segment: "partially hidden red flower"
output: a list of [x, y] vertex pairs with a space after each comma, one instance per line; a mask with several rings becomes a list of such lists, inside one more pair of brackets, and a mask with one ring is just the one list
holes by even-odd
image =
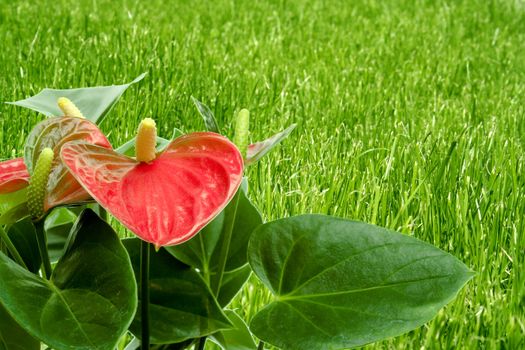
[[[36, 160], [44, 148], [51, 148], [56, 156], [53, 161], [47, 183], [44, 201], [44, 210], [47, 211], [55, 206], [83, 202], [89, 200], [90, 196], [69, 172], [62, 162], [58, 154], [63, 144], [73, 140], [79, 140], [95, 144], [104, 147], [111, 148], [109, 141], [96, 125], [88, 120], [75, 117], [54, 117], [45, 120], [36, 125], [28, 137], [25, 149], [25, 158], [18, 158], [0, 162], [0, 194], [8, 193], [20, 190], [28, 186], [33, 168]], [[26, 164], [30, 165], [29, 170]]]
[[237, 147], [226, 138], [218, 134], [207, 132], [200, 132], [182, 136], [174, 140], [159, 154], [150, 161], [141, 161], [119, 154], [112, 150], [85, 143], [74, 142], [65, 144], [61, 150], [61, 158], [70, 171], [91, 195], [96, 200], [123, 224], [143, 240], [154, 244], [158, 247], [179, 244], [191, 238], [223, 209], [234, 195], [242, 181], [243, 167], [243, 159]]
[[[37, 135], [39, 127], [45, 129], [37, 142], [33, 151], [35, 162], [36, 158], [45, 147], [52, 148], [55, 154], [55, 158], [53, 162], [48, 180], [44, 205], [46, 211], [58, 205], [78, 203], [89, 200], [91, 197], [72, 175], [62, 161], [59, 155], [61, 147], [66, 143], [72, 141], [82, 141], [97, 145], [106, 148], [111, 148], [111, 145], [105, 136], [95, 124], [86, 119], [75, 117], [59, 117], [47, 119], [40, 124], [35, 133]], [[26, 158], [31, 157], [26, 154]]]
[[17, 158], [9, 160], [0, 163], [0, 194], [10, 193], [24, 188], [28, 186], [30, 176], [28, 172], [23, 158]]

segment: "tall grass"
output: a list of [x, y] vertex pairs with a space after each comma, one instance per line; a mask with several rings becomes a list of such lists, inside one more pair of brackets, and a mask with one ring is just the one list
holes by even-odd
[[[132, 137], [141, 118], [153, 115], [163, 136], [169, 136], [174, 126], [190, 132], [205, 128], [191, 102], [191, 95], [210, 105], [229, 134], [233, 113], [245, 106], [253, 114], [251, 140], [262, 139], [294, 122], [299, 126], [277, 151], [249, 170], [251, 196], [268, 220], [308, 212], [324, 213], [382, 225], [425, 240], [457, 256], [478, 273], [458, 297], [429, 324], [406, 335], [366, 347], [402, 349], [517, 349], [525, 347], [525, 180], [524, 176], [525, 120], [525, 4], [520, 1], [373, 1], [186, 1], [167, 3], [160, 1], [15, 1], [0, 0], [0, 97], [5, 101], [24, 98], [46, 87], [62, 88], [127, 82], [145, 70], [149, 75], [144, 81], [130, 89], [102, 126], [115, 146]], [[0, 158], [21, 155], [24, 138], [41, 116], [13, 106], [0, 105]], [[255, 278], [232, 303], [248, 320], [270, 297]]]

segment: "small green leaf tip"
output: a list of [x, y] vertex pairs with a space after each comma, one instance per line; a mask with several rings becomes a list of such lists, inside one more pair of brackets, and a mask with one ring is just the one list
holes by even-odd
[[48, 179], [54, 157], [54, 151], [50, 148], [44, 148], [38, 157], [34, 171], [31, 177], [27, 193], [28, 199], [28, 206], [29, 212], [34, 219], [40, 218], [44, 213], [44, 201]]
[[249, 142], [248, 138], [249, 134], [249, 111], [246, 109], [241, 109], [237, 115], [236, 120], [234, 140], [234, 144], [238, 147], [244, 159], [246, 156], [247, 150]]

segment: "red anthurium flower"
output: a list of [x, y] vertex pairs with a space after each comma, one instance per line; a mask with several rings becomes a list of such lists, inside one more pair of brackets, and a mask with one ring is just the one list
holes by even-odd
[[75, 140], [82, 141], [108, 148], [112, 147], [105, 136], [98, 128], [95, 124], [86, 119], [75, 117], [68, 117], [66, 116], [46, 119], [35, 127], [27, 140], [25, 156], [26, 160], [31, 160], [30, 164], [35, 164], [37, 158], [43, 149], [47, 147], [51, 148], [56, 155], [52, 165], [50, 174], [48, 179], [44, 207], [46, 211], [58, 205], [83, 202], [89, 200], [90, 196], [71, 174], [63, 163], [59, 156], [60, 149], [65, 143]]
[[28, 172], [25, 164], [23, 158], [16, 158], [4, 162], [0, 162], [0, 194], [3, 194], [13, 192], [19, 190], [28, 186], [30, 176]]
[[241, 183], [243, 170], [243, 159], [236, 146], [223, 136], [209, 132], [201, 132], [186, 135], [175, 139], [158, 156], [154, 153], [154, 135], [148, 137], [153, 143], [148, 146], [153, 152], [149, 153], [139, 149], [139, 136], [136, 147], [139, 160], [119, 154], [112, 150], [84, 143], [74, 142], [65, 144], [61, 150], [61, 158], [74, 176], [97, 201], [128, 228], [144, 240], [154, 244], [158, 247], [179, 244], [191, 238], [223, 209], [234, 195]]
[[47, 182], [43, 206], [45, 212], [56, 206], [87, 201], [91, 197], [69, 172], [58, 155], [60, 149], [64, 143], [74, 140], [79, 140], [95, 144], [104, 147], [111, 148], [110, 143], [96, 125], [88, 120], [76, 117], [56, 117], [47, 119], [36, 125], [28, 137], [25, 148], [25, 158], [17, 158], [0, 163], [0, 194], [9, 193], [20, 190], [28, 186], [37, 159], [44, 148], [51, 148], [57, 156], [53, 161]]

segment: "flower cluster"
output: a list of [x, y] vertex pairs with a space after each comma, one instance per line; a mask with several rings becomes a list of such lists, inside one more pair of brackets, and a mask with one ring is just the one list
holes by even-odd
[[[82, 203], [92, 198], [143, 240], [154, 244], [158, 247], [179, 244], [191, 238], [226, 206], [237, 190], [242, 180], [243, 159], [237, 147], [223, 136], [210, 132], [191, 133], [175, 139], [160, 152], [156, 151], [156, 125], [152, 119], [146, 118], [140, 123], [136, 139], [135, 157], [129, 157], [116, 152], [96, 125], [85, 119], [79, 109], [69, 99], [59, 98], [58, 104], [65, 116], [48, 119], [36, 126], [29, 139], [29, 156], [24, 160], [30, 164], [27, 168], [20, 158], [0, 163], [0, 193], [16, 192], [29, 185], [27, 200], [29, 215], [38, 220], [53, 207], [60, 205]], [[30, 141], [35, 139], [39, 141], [34, 146]], [[33, 167], [31, 162], [34, 158], [38, 159]]]

